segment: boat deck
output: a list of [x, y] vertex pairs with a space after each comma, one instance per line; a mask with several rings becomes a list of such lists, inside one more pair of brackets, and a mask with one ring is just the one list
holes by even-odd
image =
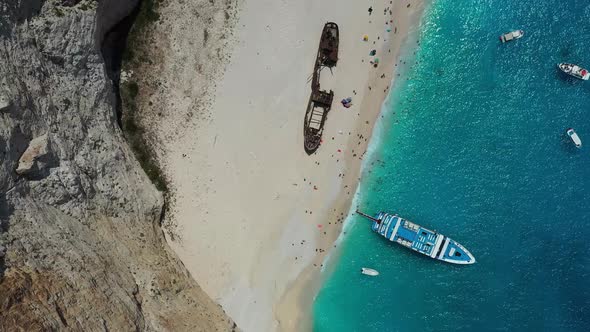
[[318, 63], [323, 66], [331, 67], [336, 66], [338, 59], [339, 32], [338, 27], [335, 23], [330, 22], [325, 25], [320, 42], [318, 59]]
[[460, 264], [471, 264], [475, 262], [475, 258], [465, 248], [455, 241], [447, 237], [397, 216], [381, 212], [374, 221], [371, 229], [389, 240], [395, 242], [413, 250], [433, 258], [451, 263]]
[[380, 224], [374, 222], [373, 229], [385, 237], [392, 241], [397, 242], [409, 248], [420, 252], [429, 256], [433, 256], [438, 237], [442, 236], [411, 222], [394, 215], [386, 215]]
[[322, 126], [322, 124], [324, 120], [324, 114], [326, 111], [321, 107], [313, 107], [310, 120], [309, 121], [309, 128], [316, 130], [320, 130]]

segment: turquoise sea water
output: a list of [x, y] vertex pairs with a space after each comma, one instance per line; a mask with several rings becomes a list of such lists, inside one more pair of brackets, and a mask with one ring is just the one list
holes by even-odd
[[[415, 48], [417, 64], [405, 72], [392, 91], [373, 144], [373, 151], [365, 165], [356, 204], [365, 212], [390, 211], [459, 241], [474, 254], [478, 262], [470, 266], [456, 266], [432, 260], [387, 241], [370, 230], [370, 223], [357, 216], [351, 217], [339, 251], [328, 264], [325, 283], [317, 296], [313, 309], [315, 331], [590, 331], [590, 83], [563, 76], [556, 68], [557, 62], [572, 62], [590, 67], [590, 1], [573, 0], [521, 1], [476, 0], [472, 1], [436, 0], [427, 7], [418, 36], [420, 43], [407, 46]], [[497, 40], [500, 33], [519, 28], [525, 29], [525, 38], [503, 45]], [[567, 127], [574, 127], [587, 146], [578, 151], [564, 135]], [[382, 272], [376, 279], [359, 274], [360, 267], [372, 267]]]

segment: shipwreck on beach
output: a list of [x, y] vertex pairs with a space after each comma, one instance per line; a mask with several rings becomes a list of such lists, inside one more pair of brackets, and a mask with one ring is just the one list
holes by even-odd
[[331, 68], [337, 65], [338, 57], [339, 35], [338, 25], [332, 22], [328, 22], [324, 26], [314, 67], [312, 82], [311, 87], [312, 90], [306, 111], [304, 123], [304, 149], [310, 155], [316, 151], [321, 143], [321, 138], [323, 130], [333, 99], [334, 94], [332, 90], [328, 91], [322, 91], [320, 85], [320, 74], [322, 69], [326, 67]]

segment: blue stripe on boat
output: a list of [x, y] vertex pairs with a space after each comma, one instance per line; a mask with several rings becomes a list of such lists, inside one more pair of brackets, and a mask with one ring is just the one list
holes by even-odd
[[[468, 250], [455, 241], [448, 239], [448, 245], [443, 247], [444, 243], [441, 242], [444, 236], [433, 231], [422, 227], [397, 216], [381, 212], [376, 217], [380, 222], [373, 221], [371, 229], [391, 241], [399, 243], [413, 250], [433, 258], [456, 264], [470, 264], [475, 263], [475, 259]], [[399, 226], [394, 234], [398, 221], [399, 219]], [[439, 255], [438, 250], [442, 250]], [[439, 244], [437, 246], [437, 239]]]

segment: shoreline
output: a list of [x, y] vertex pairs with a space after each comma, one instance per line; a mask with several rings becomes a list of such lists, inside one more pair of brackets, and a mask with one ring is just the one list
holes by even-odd
[[[346, 216], [332, 214], [329, 219], [342, 219], [336, 236], [323, 239], [320, 243], [328, 247], [334, 244], [321, 259], [316, 259], [315, 264], [326, 268], [315, 269], [313, 265], [308, 266], [293, 283], [289, 285], [283, 297], [275, 308], [276, 317], [279, 322], [286, 322], [285, 326], [281, 326], [281, 331], [298, 331], [302, 330], [311, 331], [313, 327], [313, 303], [316, 296], [326, 279], [330, 277], [335, 264], [328, 261], [337, 262], [340, 255], [340, 251], [337, 245], [345, 234], [344, 223], [353, 210], [352, 204], [357, 196], [360, 183], [362, 169], [365, 159], [357, 159], [349, 156], [346, 160], [346, 169], [357, 175], [357, 179], [350, 188], [354, 192], [353, 196], [347, 195], [348, 190], [342, 190], [337, 201], [332, 205], [330, 210], [339, 211], [346, 210]], [[409, 36], [418, 26], [425, 8], [425, 0], [412, 3], [414, 7], [410, 15], [406, 16], [398, 28], [398, 32], [404, 36], [393, 43], [383, 45], [390, 47], [393, 56], [387, 57], [387, 61], [381, 64], [390, 71], [388, 88], [383, 98], [364, 98], [361, 107], [371, 111], [366, 117], [370, 118], [370, 128], [367, 135], [370, 139], [360, 145], [361, 150], [367, 153], [369, 145], [373, 138], [373, 133], [383, 107], [396, 80], [394, 76], [397, 72], [395, 63], [402, 56], [404, 51], [403, 46], [407, 46]], [[368, 81], [365, 91], [371, 84], [380, 81], [375, 71]], [[366, 124], [359, 120], [355, 132], [364, 132]], [[398, 10], [404, 10], [406, 1], [396, 3]], [[302, 308], [309, 308], [306, 313]], [[351, 143], [346, 146], [351, 149]]]
[[[227, 7], [222, 4], [167, 3], [159, 8], [160, 21], [146, 37], [155, 43], [150, 53], [155, 56], [130, 78], [139, 84], [137, 101], [141, 114], [140, 122], [146, 131], [146, 143], [152, 147], [168, 181], [170, 202], [164, 223], [168, 242], [205, 292], [220, 304], [244, 331], [298, 330], [300, 320], [308, 327], [312, 318], [301, 309], [311, 303], [321, 283], [320, 270], [340, 233], [360, 178], [361, 162], [383, 103], [393, 82], [394, 66], [410, 27], [419, 21], [424, 1], [403, 0], [391, 5], [386, 0], [363, 4], [341, 4], [334, 0], [320, 3], [309, 0], [293, 3], [256, 3], [246, 0]], [[310, 157], [304, 152], [302, 126], [310, 90], [307, 79], [312, 70], [322, 27], [326, 21], [338, 22], [340, 29], [339, 66], [322, 74], [322, 89], [334, 89], [335, 101], [326, 122], [322, 146]], [[381, 62], [376, 70], [370, 66], [368, 52], [375, 48]], [[386, 21], [392, 18], [397, 29], [388, 34], [393, 38], [384, 44]], [[353, 98], [353, 107], [345, 110], [338, 101], [349, 96]], [[371, 36], [368, 42], [361, 41], [363, 34]], [[383, 10], [392, 5], [393, 16]], [[366, 9], [372, 5], [373, 12], [370, 16]], [[258, 317], [256, 323], [250, 319], [254, 314]]]

